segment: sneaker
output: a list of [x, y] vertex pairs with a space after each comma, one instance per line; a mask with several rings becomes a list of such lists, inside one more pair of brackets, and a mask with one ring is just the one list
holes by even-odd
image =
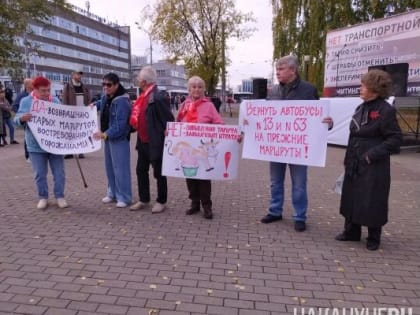
[[64, 159], [72, 159], [73, 157], [73, 155], [66, 155], [65, 154]]
[[281, 221], [282, 219], [282, 215], [278, 216], [274, 216], [270, 214], [268, 214], [261, 219], [261, 223], [267, 224], [273, 222], [277, 221]]
[[85, 155], [83, 154], [79, 154], [78, 158], [81, 159], [85, 158]]
[[69, 206], [67, 202], [64, 198], [57, 198], [57, 204], [59, 208], [67, 208]]
[[5, 139], [4, 141], [4, 145], [8, 145], [8, 143]]
[[164, 211], [166, 207], [166, 204], [161, 204], [163, 203], [156, 202], [152, 208], [152, 213], [159, 213]]
[[11, 144], [19, 144], [19, 142], [15, 140], [11, 141]]
[[128, 204], [124, 202], [118, 201], [116, 205], [117, 208], [124, 208], [128, 206]]
[[48, 205], [48, 200], [46, 199], [40, 199], [37, 205], [37, 209], [42, 210], [46, 209]]
[[378, 240], [373, 240], [367, 239], [367, 243], [366, 246], [368, 250], [373, 251], [378, 250], [380, 245], [380, 242], [376, 241]]
[[149, 206], [149, 202], [143, 202], [139, 201], [137, 202], [130, 207], [130, 211], [136, 211], [144, 209], [148, 207]]
[[110, 203], [114, 201], [114, 199], [108, 196], [107, 196], [103, 198], [102, 201], [102, 202], [106, 204], [106, 203]]
[[306, 230], [306, 223], [303, 221], [296, 221], [294, 227], [295, 231], [302, 232]]

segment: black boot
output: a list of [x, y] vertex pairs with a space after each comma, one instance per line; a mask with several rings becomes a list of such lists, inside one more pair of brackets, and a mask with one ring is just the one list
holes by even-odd
[[368, 232], [367, 243], [366, 245], [367, 249], [373, 251], [378, 249], [380, 245], [381, 231], [381, 227], [375, 227], [377, 228], [369, 227], [368, 228]]
[[336, 236], [335, 239], [339, 241], [360, 241], [361, 235], [361, 226], [357, 224], [352, 223], [350, 220], [346, 219], [344, 225], [344, 231]]
[[212, 203], [210, 200], [209, 202], [203, 203], [202, 204], [204, 212], [203, 216], [207, 219], [211, 219], [213, 218], [212, 207]]
[[191, 215], [196, 213], [200, 211], [200, 201], [192, 201], [191, 203], [191, 207], [186, 211], [186, 215]]

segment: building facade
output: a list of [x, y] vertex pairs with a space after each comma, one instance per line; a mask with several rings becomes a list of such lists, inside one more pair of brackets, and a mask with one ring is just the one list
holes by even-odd
[[[171, 91], [172, 90], [186, 90], [187, 86], [187, 78], [185, 72], [185, 67], [181, 65], [177, 65], [169, 62], [165, 60], [159, 60], [151, 65], [156, 71], [157, 75], [157, 84], [161, 90]], [[147, 61], [147, 56], [138, 56], [132, 55], [132, 83], [134, 86], [138, 86], [137, 80], [137, 76], [140, 70], [145, 66], [150, 64]]]
[[123, 86], [131, 86], [131, 63], [130, 30], [129, 26], [122, 26], [109, 22], [104, 19], [85, 10], [72, 5], [72, 10], [62, 9], [57, 9], [55, 13], [50, 19], [49, 24], [45, 25], [35, 22], [29, 22], [30, 31], [19, 41], [23, 48], [24, 74], [28, 77], [42, 75], [48, 78], [52, 83], [52, 92], [59, 96], [63, 85], [70, 80], [71, 72], [75, 70], [79, 70], [84, 72], [82, 80], [90, 89], [92, 96], [102, 92], [102, 78], [106, 73], [113, 72], [119, 76]]

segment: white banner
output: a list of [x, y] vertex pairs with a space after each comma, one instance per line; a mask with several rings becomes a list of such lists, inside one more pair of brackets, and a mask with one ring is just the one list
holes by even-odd
[[237, 140], [239, 133], [238, 126], [230, 125], [201, 124], [193, 123], [169, 122], [167, 126], [168, 135], [165, 139], [165, 143], [162, 170], [162, 175], [169, 176], [186, 178], [201, 179], [231, 180], [237, 177], [239, 154], [239, 144]]
[[324, 80], [324, 96], [335, 96], [358, 95], [361, 76], [368, 71], [368, 67], [400, 63], [409, 63], [408, 80], [408, 94], [418, 94], [420, 90], [420, 44], [420, 10], [414, 10], [409, 12], [345, 28], [329, 31], [326, 37], [326, 54]]
[[63, 155], [68, 154], [77, 154], [93, 152], [101, 149], [101, 141], [95, 141], [91, 135], [98, 130], [97, 111], [96, 107], [73, 106], [57, 104], [41, 100], [34, 100], [31, 106], [32, 119], [28, 121], [28, 125], [41, 148], [50, 153]]
[[327, 143], [328, 125], [322, 122], [323, 118], [329, 116], [329, 101], [323, 101], [297, 100], [296, 101], [262, 100], [246, 100], [241, 103], [240, 108], [240, 124], [243, 124], [243, 130], [245, 134], [242, 157], [253, 159], [294, 164], [317, 166], [325, 166]]

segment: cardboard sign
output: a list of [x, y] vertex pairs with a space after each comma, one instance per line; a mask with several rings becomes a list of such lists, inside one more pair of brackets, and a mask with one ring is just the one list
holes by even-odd
[[87, 107], [62, 105], [41, 100], [33, 100], [31, 108], [32, 119], [28, 121], [28, 125], [41, 148], [50, 153], [63, 155], [68, 154], [77, 154], [93, 152], [101, 149], [101, 141], [97, 141], [93, 140], [92, 134], [98, 130], [97, 111], [96, 107]]
[[162, 170], [162, 174], [166, 176], [199, 179], [205, 179], [228, 180], [234, 179], [237, 175], [239, 155], [239, 144], [237, 140], [239, 133], [238, 126], [228, 125], [202, 124], [194, 123], [169, 122], [167, 126], [168, 135], [165, 139], [165, 143]]
[[294, 164], [318, 166], [325, 166], [328, 128], [327, 124], [322, 123], [323, 118], [328, 116], [329, 105], [328, 101], [311, 101], [307, 100], [287, 101], [272, 100], [268, 101], [264, 100], [246, 100], [241, 103], [240, 108], [240, 116], [239, 121], [245, 134], [242, 157], [253, 159]]

